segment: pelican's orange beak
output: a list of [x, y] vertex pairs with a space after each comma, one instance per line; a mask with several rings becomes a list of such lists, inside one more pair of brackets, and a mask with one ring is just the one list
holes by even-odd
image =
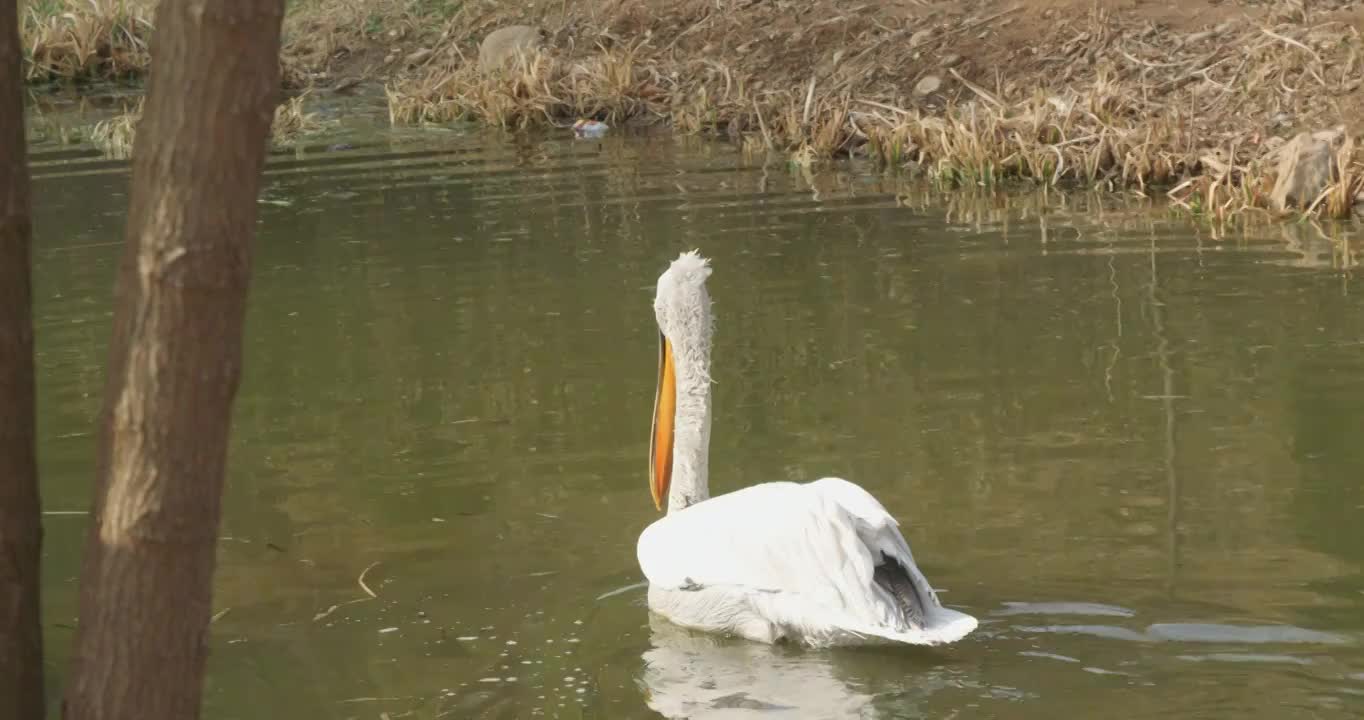
[[658, 379], [652, 425], [650, 448], [650, 489], [657, 509], [661, 511], [668, 494], [672, 472], [676, 394], [676, 384], [673, 355], [670, 343], [660, 330], [659, 343]]

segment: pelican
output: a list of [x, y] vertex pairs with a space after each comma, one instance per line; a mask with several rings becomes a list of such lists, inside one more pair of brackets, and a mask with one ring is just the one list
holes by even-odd
[[845, 479], [829, 477], [806, 483], [770, 482], [710, 498], [708, 482], [708, 453], [711, 428], [710, 359], [714, 324], [706, 281], [712, 271], [708, 260], [695, 251], [682, 253], [659, 278], [654, 306], [659, 333], [658, 375], [650, 445], [650, 487], [656, 509], [668, 512], [641, 532], [636, 555], [648, 583], [648, 607], [676, 625], [702, 632], [728, 634], [763, 643], [791, 642], [813, 647], [876, 644], [938, 645], [958, 641], [977, 627], [976, 617], [943, 607], [916, 563], [896, 521], [870, 493]]

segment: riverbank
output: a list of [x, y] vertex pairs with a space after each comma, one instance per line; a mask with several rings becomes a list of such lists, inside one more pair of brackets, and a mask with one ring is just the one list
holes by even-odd
[[[1364, 103], [1364, 8], [1357, 2], [1276, 3], [1194, 0], [1158, 7], [1132, 0], [893, 1], [814, 0], [810, 2], [597, 0], [521, 3], [426, 0], [293, 0], [285, 22], [284, 81], [290, 89], [345, 93], [365, 84], [383, 85], [393, 123], [408, 124], [474, 120], [513, 129], [566, 126], [578, 118], [593, 117], [619, 129], [651, 125], [729, 138], [755, 159], [777, 156], [804, 165], [848, 155], [871, 157], [883, 166], [961, 186], [1019, 181], [1165, 193], [1192, 212], [1222, 219], [1251, 209], [1344, 217], [1364, 207], [1364, 155], [1357, 140]], [[29, 77], [135, 77], [145, 65], [151, 22], [143, 0], [105, 1], [107, 20], [87, 22], [108, 45], [30, 41]], [[501, 55], [479, 45], [494, 29], [529, 26]], [[60, 38], [61, 15], [44, 20], [31, 8], [25, 35]], [[84, 57], [51, 48], [96, 47]]]

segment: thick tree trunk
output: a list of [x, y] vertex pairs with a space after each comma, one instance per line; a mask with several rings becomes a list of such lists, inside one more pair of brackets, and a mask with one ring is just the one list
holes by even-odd
[[44, 714], [42, 644], [39, 616], [39, 565], [42, 533], [36, 471], [34, 426], [35, 418], [33, 337], [31, 316], [30, 253], [31, 226], [29, 180], [27, 173], [21, 77], [21, 51], [15, 0], [0, 0], [0, 719], [42, 720]]
[[206, 659], [213, 573], [232, 404], [239, 381], [243, 323], [261, 172], [279, 81], [278, 56], [284, 0], [164, 0], [158, 10], [146, 105], [136, 138], [126, 244], [117, 282], [115, 316], [98, 453], [96, 491], [81, 580], [79, 624], [62, 714], [69, 719], [156, 720], [198, 717]]

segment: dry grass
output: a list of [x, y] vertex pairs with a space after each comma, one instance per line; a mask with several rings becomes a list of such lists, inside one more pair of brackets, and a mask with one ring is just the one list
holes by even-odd
[[152, 28], [152, 0], [30, 0], [22, 8], [21, 32], [25, 50], [25, 77], [31, 81], [85, 81], [122, 79], [140, 75], [149, 64], [148, 43]]
[[67, 113], [47, 113], [41, 104], [35, 103], [30, 107], [25, 126], [27, 139], [30, 144], [45, 143], [53, 143], [59, 145], [70, 145], [82, 142], [86, 139], [90, 127], [86, 123], [73, 122]]
[[[506, 128], [567, 125], [576, 117], [594, 117], [617, 125], [665, 120], [681, 132], [718, 134], [737, 141], [748, 158], [779, 151], [801, 167], [839, 156], [868, 156], [887, 168], [904, 169], [959, 187], [1019, 180], [1051, 185], [1065, 183], [1142, 192], [1175, 187], [1174, 200], [1192, 210], [1225, 216], [1266, 205], [1261, 187], [1272, 182], [1273, 139], [1307, 123], [1333, 125], [1351, 112], [1338, 102], [1358, 95], [1364, 71], [1359, 32], [1349, 25], [1278, 16], [1274, 25], [1242, 19], [1192, 34], [1095, 11], [1078, 18], [1051, 23], [1049, 33], [1018, 53], [1009, 78], [994, 67], [933, 68], [920, 61], [908, 39], [918, 25], [838, 2], [818, 3], [824, 19], [793, 31], [777, 5], [760, 3], [731, 14], [699, 0], [683, 0], [664, 8], [638, 0], [623, 0], [568, 18], [554, 49], [527, 56], [500, 75], [482, 75], [455, 42], [436, 49], [437, 61], [386, 85], [391, 117], [396, 124], [475, 119]], [[1337, 160], [1339, 181], [1310, 211], [1344, 217], [1360, 198], [1364, 157], [1352, 142]], [[977, 14], [942, 22], [932, 31], [942, 49], [988, 23]], [[942, 89], [920, 96], [914, 87], [932, 73]]]
[[1355, 139], [1347, 137], [1335, 154], [1334, 161], [1335, 166], [1334, 182], [1326, 188], [1313, 204], [1313, 208], [1320, 207], [1326, 216], [1339, 219], [1349, 217], [1353, 212], [1356, 204], [1364, 205], [1364, 163], [1361, 163], [1355, 149]]
[[306, 112], [305, 103], [310, 93], [304, 92], [285, 101], [276, 108], [271, 128], [271, 141], [277, 147], [287, 147], [295, 144], [304, 138], [322, 131], [326, 128], [327, 124], [318, 119], [317, 113]]
[[[126, 159], [132, 156], [137, 127], [143, 112], [144, 101], [140, 98], [134, 107], [126, 107], [122, 113], [97, 123], [89, 131], [88, 136], [90, 141], [107, 156], [120, 159]], [[271, 142], [274, 147], [287, 147], [297, 144], [300, 140], [326, 129], [328, 124], [318, 119], [316, 113], [306, 112], [305, 105], [308, 92], [287, 100], [277, 107], [271, 127]]]
[[95, 124], [89, 134], [90, 141], [105, 154], [113, 158], [126, 159], [132, 156], [136, 130], [142, 116], [144, 101], [140, 98], [134, 107], [125, 109], [123, 113]]
[[[664, 122], [681, 132], [728, 137], [753, 162], [782, 156], [801, 169], [841, 156], [868, 157], [883, 167], [959, 187], [1017, 181], [1155, 193], [1158, 188], [1187, 210], [1216, 220], [1265, 206], [1276, 168], [1271, 158], [1280, 140], [1310, 130], [1354, 122], [1364, 107], [1364, 49], [1357, 26], [1323, 19], [1297, 3], [1239, 4], [1223, 23], [1194, 31], [1102, 9], [1112, 3], [1096, 0], [1087, 15], [1048, 14], [1049, 3], [912, 0], [717, 3], [713, 0], [583, 0], [573, 3], [513, 3], [500, 0], [292, 0], [285, 22], [285, 84], [302, 88], [335, 88], [362, 79], [383, 79], [392, 123], [407, 124], [477, 121], [513, 130], [569, 126], [577, 118], [603, 119], [616, 128]], [[30, 0], [24, 21], [30, 78], [102, 78], [133, 75], [145, 68], [150, 0]], [[520, 22], [539, 24], [553, 36], [549, 48], [521, 56], [504, 71], [490, 76], [477, 71], [477, 42], [492, 28]], [[1353, 140], [1338, 149], [1333, 185], [1303, 211], [1344, 218], [1364, 203], [1364, 154]], [[308, 126], [301, 104], [277, 118], [277, 143]]]
[[[123, 80], [141, 77], [149, 67], [148, 41], [153, 31], [153, 17], [157, 0], [20, 0], [21, 32], [25, 50], [25, 75], [30, 82]], [[400, 44], [409, 39], [429, 35], [433, 24], [444, 24], [456, 15], [464, 0], [288, 0], [282, 61], [286, 85], [300, 88], [332, 82], [334, 68], [366, 50]], [[384, 70], [384, 62], [377, 61], [359, 69], [364, 76]]]
[[508, 129], [521, 129], [549, 125], [566, 125], [578, 117], [593, 117], [614, 125], [649, 115], [664, 116], [656, 104], [662, 97], [657, 77], [637, 66], [634, 48], [604, 49], [577, 62], [566, 62], [554, 53], [535, 50], [518, 54], [500, 73], [482, 74], [475, 63], [459, 59], [439, 64], [411, 78], [397, 80], [386, 87], [391, 117], [394, 123], [417, 123], [477, 120]]

